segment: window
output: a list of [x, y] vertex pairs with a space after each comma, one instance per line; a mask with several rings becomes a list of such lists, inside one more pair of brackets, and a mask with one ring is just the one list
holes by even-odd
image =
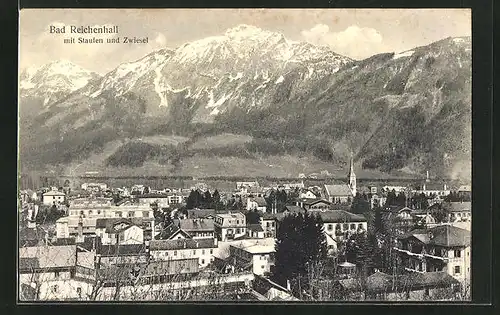
[[101, 210], [97, 210], [97, 214], [101, 214]]
[[174, 256], [177, 256], [177, 251], [174, 251]]
[[121, 211], [117, 211], [116, 213], [115, 211], [115, 217], [121, 217], [122, 216], [122, 212]]
[[239, 224], [239, 220], [238, 219], [236, 223]]
[[193, 255], [196, 255], [196, 250], [193, 250]]
[[202, 255], [205, 255], [205, 251], [206, 250], [202, 249]]
[[266, 267], [263, 265], [261, 265], [261, 269], [264, 269]]
[[356, 225], [354, 224], [350, 224], [350, 229], [354, 230], [356, 227]]
[[77, 293], [80, 298], [81, 298], [81, 296], [82, 292], [81, 287], [78, 287], [76, 290]]
[[266, 224], [266, 228], [267, 226], [269, 229], [270, 225], [270, 222], [267, 222]]
[[129, 219], [130, 217], [134, 217], [134, 212], [133, 211], [129, 211], [128, 214]]
[[327, 226], [327, 230], [329, 231], [333, 230], [333, 225], [332, 224], [328, 224]]
[[348, 224], [343, 224], [343, 229], [346, 230], [348, 229]]
[[52, 288], [52, 291], [56, 293], [58, 292], [58, 285], [54, 285]]
[[358, 224], [358, 229], [363, 229], [363, 224]]
[[60, 275], [59, 271], [55, 271], [54, 274], [57, 279]]
[[456, 258], [460, 258], [461, 256], [461, 250], [454, 250], [454, 257]]
[[454, 269], [454, 273], [456, 274], [460, 274], [460, 266], [455, 266]]
[[201, 264], [205, 264], [205, 260], [203, 258], [201, 261]]
[[120, 233], [119, 236], [119, 241], [121, 241], [119, 242], [124, 241], [125, 237], [124, 239], [124, 233]]
[[210, 254], [213, 254], [213, 249], [210, 249]]
[[238, 227], [236, 230], [236, 234], [239, 234], [240, 233], [240, 229]]
[[142, 216], [145, 217], [149, 217], [149, 211], [143, 211]]
[[271, 226], [274, 227], [275, 226], [275, 222], [271, 222]]

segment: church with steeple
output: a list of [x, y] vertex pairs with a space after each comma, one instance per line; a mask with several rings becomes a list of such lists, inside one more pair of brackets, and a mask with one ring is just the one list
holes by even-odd
[[347, 177], [349, 183], [337, 184], [323, 185], [322, 195], [325, 199], [332, 203], [338, 204], [339, 203], [350, 203], [356, 195], [357, 191], [356, 182], [356, 176], [354, 172], [354, 165], [353, 154], [351, 153], [349, 164], [349, 171]]
[[356, 184], [356, 176], [354, 172], [354, 166], [353, 155], [351, 151], [350, 164], [348, 176], [348, 184], [352, 192], [353, 196], [356, 196], [357, 191]]

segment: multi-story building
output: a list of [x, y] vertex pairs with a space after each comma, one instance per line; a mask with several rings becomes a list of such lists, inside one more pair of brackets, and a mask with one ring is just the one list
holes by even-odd
[[204, 268], [210, 264], [213, 260], [214, 251], [217, 247], [217, 240], [212, 238], [210, 239], [184, 239], [162, 240], [152, 240], [149, 244], [149, 253], [151, 258], [155, 261], [178, 260], [197, 258], [199, 263], [199, 269]]
[[367, 221], [365, 217], [342, 210], [329, 210], [327, 211], [309, 211], [310, 214], [320, 216], [324, 225], [324, 232], [327, 243], [327, 248], [330, 255], [334, 254], [337, 250], [337, 242], [344, 239], [350, 235], [353, 234], [367, 231]]
[[395, 249], [399, 254], [399, 262], [407, 271], [416, 272], [427, 272], [444, 271], [466, 285], [470, 284], [470, 231], [449, 225], [441, 225], [431, 228], [414, 230], [399, 238], [397, 246]]
[[276, 237], [277, 225], [277, 220], [275, 215], [267, 213], [264, 213], [260, 218], [260, 223], [264, 232], [264, 237], [270, 238], [274, 238]]
[[214, 221], [215, 235], [219, 240], [224, 241], [234, 239], [246, 235], [246, 218], [244, 214], [239, 212], [235, 213], [228, 212], [230, 213], [220, 213], [215, 215]]
[[122, 218], [135, 219], [140, 218], [142, 221], [142, 226], [145, 232], [144, 237], [147, 239], [155, 235], [155, 229], [153, 209], [148, 205], [139, 205], [126, 202], [118, 206], [113, 205], [111, 198], [82, 198], [71, 201], [67, 217], [60, 218], [56, 222], [57, 237], [67, 237], [77, 235], [79, 224], [83, 224], [83, 235], [90, 235], [95, 234], [96, 220], [100, 218]]
[[274, 255], [275, 251], [274, 244], [272, 245], [250, 241], [245, 241], [229, 246], [230, 254], [230, 260], [232, 259], [235, 265], [245, 268], [246, 266], [251, 267], [254, 274], [261, 275], [270, 272], [271, 268], [275, 263], [275, 259]]
[[101, 218], [96, 220], [96, 224], [95, 235], [100, 237], [102, 245], [115, 245], [138, 244], [144, 244], [144, 231], [142, 225], [142, 219], [140, 218], [129, 219], [123, 218]]
[[43, 204], [48, 205], [56, 205], [64, 203], [66, 199], [66, 195], [62, 192], [56, 190], [52, 190], [43, 194], [43, 198], [42, 200]]
[[179, 228], [189, 234], [192, 239], [213, 239], [215, 234], [214, 221], [210, 219], [198, 218], [194, 219], [183, 219], [179, 220]]

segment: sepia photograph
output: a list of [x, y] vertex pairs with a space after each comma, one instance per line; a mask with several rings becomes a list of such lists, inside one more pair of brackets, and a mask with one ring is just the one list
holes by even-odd
[[274, 303], [281, 302], [471, 302], [472, 138], [472, 26], [470, 9], [23, 9], [19, 11], [17, 258], [17, 303], [65, 302], [84, 303], [127, 302], [184, 302], [209, 301]]

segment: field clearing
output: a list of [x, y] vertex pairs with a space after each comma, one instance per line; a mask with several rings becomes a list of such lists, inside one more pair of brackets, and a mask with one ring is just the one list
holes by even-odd
[[252, 141], [252, 137], [247, 135], [242, 135], [227, 133], [218, 135], [202, 138], [196, 141], [191, 147], [191, 149], [206, 149], [233, 146], [241, 145]]
[[189, 138], [181, 136], [165, 135], [156, 135], [152, 136], [148, 136], [140, 138], [134, 139], [135, 140], [144, 142], [149, 144], [156, 145], [172, 145], [176, 146], [181, 143], [185, 142], [190, 139]]

